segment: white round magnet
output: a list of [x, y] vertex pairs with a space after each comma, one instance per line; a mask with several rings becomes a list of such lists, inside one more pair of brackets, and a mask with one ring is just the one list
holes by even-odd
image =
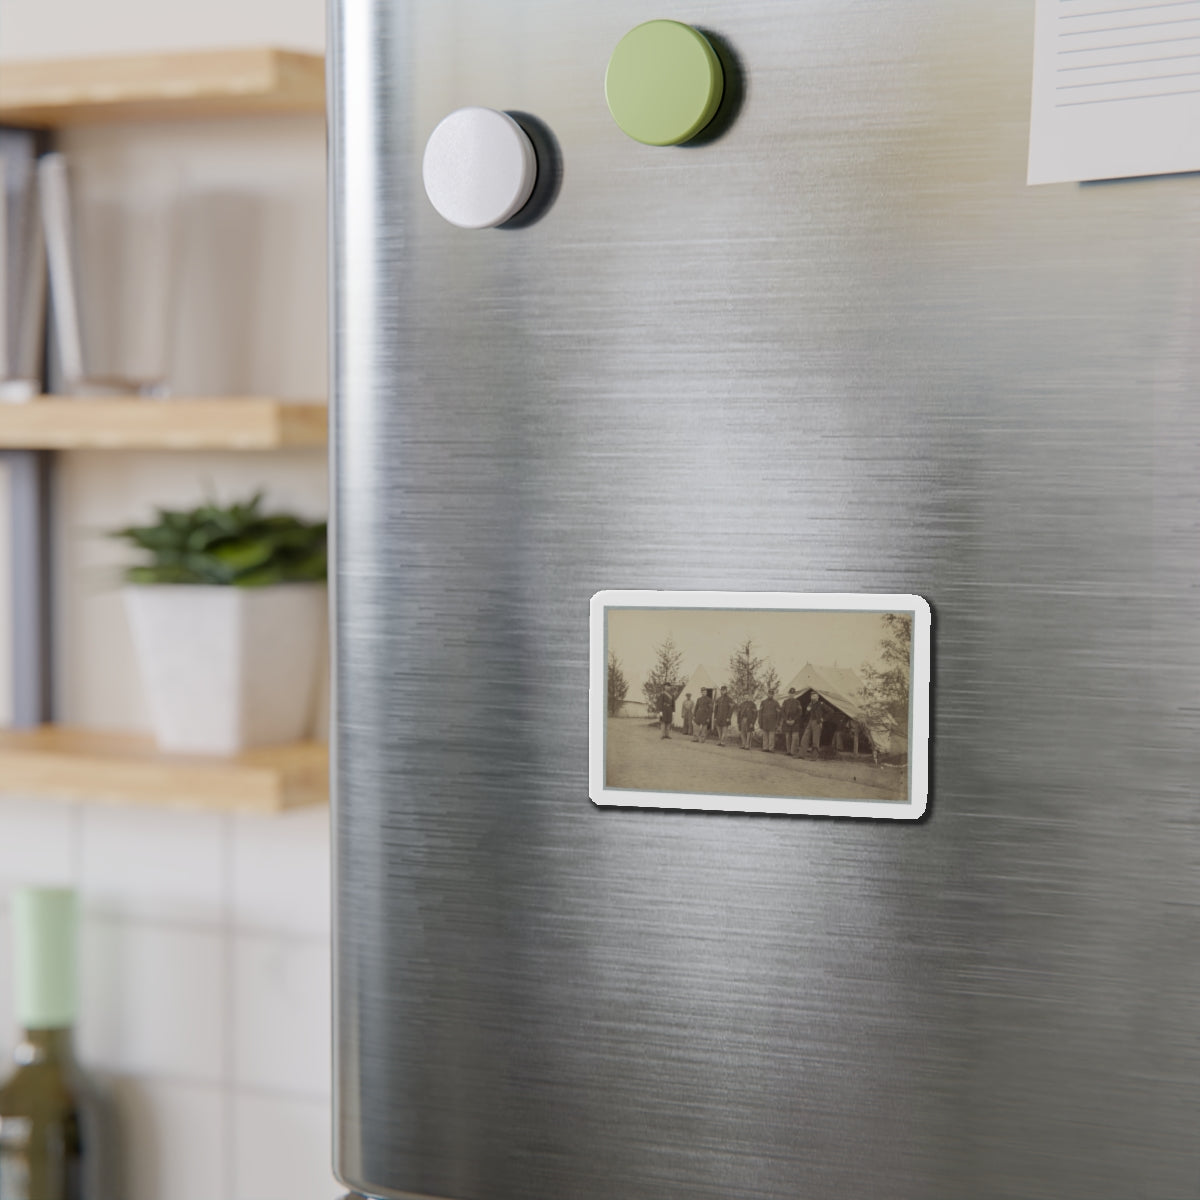
[[466, 107], [451, 113], [440, 122], [429, 137], [423, 157], [423, 181], [428, 198], [439, 214], [451, 223], [462, 228], [479, 229], [499, 226], [514, 216], [530, 198], [537, 175], [537, 160], [533, 145], [521, 126], [506, 113], [482, 107]]

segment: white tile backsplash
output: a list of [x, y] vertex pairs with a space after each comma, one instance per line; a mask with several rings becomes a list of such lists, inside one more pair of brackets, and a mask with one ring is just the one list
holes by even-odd
[[[12, 676], [12, 633], [11, 588], [2, 585], [8, 581], [0, 577], [0, 681], [8, 681]], [[11, 502], [11, 475], [8, 463], [0, 459], [0, 512], [7, 513]], [[0, 687], [0, 727], [7, 726], [12, 720], [14, 698], [11, 687]], [[11, 523], [6, 520], [0, 520], [0, 564], [11, 564]]]
[[6, 1072], [16, 1038], [14, 999], [11, 974], [11, 965], [14, 961], [10, 918], [7, 908], [0, 908], [0, 1073]]
[[331, 1118], [329, 1104], [242, 1093], [234, 1102], [233, 1200], [340, 1200], [345, 1191], [332, 1175]]
[[327, 942], [239, 935], [235, 940], [233, 996], [235, 1082], [239, 1085], [290, 1092], [315, 1098], [330, 1096], [331, 1015], [330, 994], [330, 954]]
[[233, 856], [233, 892], [234, 916], [238, 929], [320, 936], [330, 933], [330, 847], [329, 810], [323, 806], [293, 810], [282, 815], [267, 817], [240, 815], [234, 817]]
[[119, 1200], [217, 1200], [227, 1194], [229, 1166], [226, 1138], [226, 1100], [220, 1088], [127, 1077], [110, 1081], [108, 1095], [114, 1107], [114, 1126], [117, 1131], [117, 1153], [113, 1167]]
[[78, 835], [75, 806], [64, 802], [0, 795], [0, 903], [7, 904], [7, 892], [14, 886], [30, 884], [60, 886], [68, 885], [75, 881]]
[[213, 813], [93, 805], [82, 812], [81, 882], [90, 912], [155, 920], [177, 920], [216, 927], [223, 923], [223, 822], [229, 818]]
[[80, 1053], [85, 1062], [115, 1072], [161, 1076], [192, 1082], [220, 1083], [226, 1071], [226, 945], [221, 933], [90, 916], [84, 923], [82, 935], [81, 987], [84, 999], [79, 1024]]
[[69, 803], [0, 796], [0, 1078], [15, 1042], [8, 901], [12, 888], [25, 884], [75, 885], [81, 893], [79, 1054], [84, 1066], [111, 1078], [119, 1145], [120, 1200], [339, 1200], [343, 1193], [330, 1166], [330, 845], [328, 808], [314, 807], [273, 818]]
[[74, 805], [50, 800], [0, 796], [0, 1079], [6, 1074], [16, 1038], [15, 1010], [12, 966], [14, 959], [10, 913], [11, 894], [16, 888], [27, 885], [72, 886], [76, 881], [79, 838], [77, 812]]
[[341, 1198], [330, 1168], [330, 813], [322, 806], [271, 818], [6, 798], [0, 800], [0, 1077], [15, 1040], [8, 899], [13, 887], [26, 883], [74, 884], [81, 894], [79, 1054], [85, 1067], [112, 1079], [123, 1160], [121, 1200], [214, 1200], [234, 1194], [242, 1200]]

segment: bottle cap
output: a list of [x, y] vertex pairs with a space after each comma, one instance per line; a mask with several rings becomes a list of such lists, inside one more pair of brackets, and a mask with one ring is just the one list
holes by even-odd
[[16, 1019], [24, 1029], [62, 1028], [73, 1024], [76, 1016], [76, 954], [77, 900], [72, 888], [19, 888], [13, 895], [12, 907], [14, 923], [16, 998]]

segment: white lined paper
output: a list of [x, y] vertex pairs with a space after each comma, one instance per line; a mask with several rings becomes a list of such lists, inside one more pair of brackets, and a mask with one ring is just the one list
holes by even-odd
[[1030, 144], [1027, 182], [1033, 184], [1142, 176], [1200, 169], [1200, 0], [1037, 0]]

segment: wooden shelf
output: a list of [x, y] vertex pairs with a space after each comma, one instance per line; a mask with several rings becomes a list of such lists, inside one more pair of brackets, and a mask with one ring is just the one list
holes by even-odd
[[134, 398], [106, 399], [42, 397], [23, 402], [0, 403], [0, 449], [211, 450], [270, 450], [324, 446], [327, 441], [327, 406], [319, 403], [292, 403], [264, 397], [245, 397], [159, 400]]
[[324, 111], [324, 64], [322, 56], [265, 48], [54, 60], [4, 62], [0, 74], [0, 123], [28, 127], [47, 127], [111, 121], [172, 119], [192, 117], [245, 116], [267, 113], [316, 113]]
[[0, 790], [80, 801], [100, 801], [232, 811], [274, 813], [298, 806], [328, 803], [328, 747], [314, 742], [252, 750], [234, 758], [213, 758], [167, 755], [156, 750], [153, 740], [142, 736], [46, 726], [36, 730], [0, 731]]

